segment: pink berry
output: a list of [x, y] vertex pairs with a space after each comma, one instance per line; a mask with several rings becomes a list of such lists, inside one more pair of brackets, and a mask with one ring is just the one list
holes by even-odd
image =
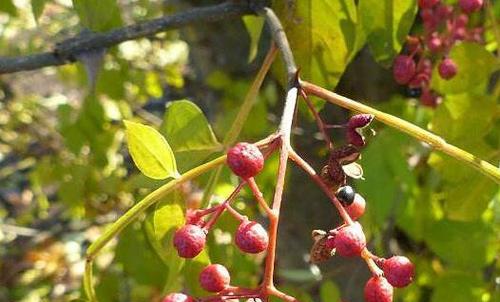
[[204, 230], [200, 227], [196, 225], [187, 224], [175, 232], [174, 236], [173, 243], [177, 251], [179, 256], [185, 258], [193, 258], [197, 256], [203, 249], [205, 245], [206, 241], [206, 234]]
[[479, 10], [482, 6], [483, 4], [483, 0], [459, 0], [459, 5], [462, 10], [463, 11], [468, 14], [472, 13]]
[[415, 75], [408, 84], [409, 87], [411, 88], [415, 88], [426, 87], [430, 81], [430, 75], [426, 73], [420, 72]]
[[413, 281], [414, 275], [414, 266], [410, 260], [406, 257], [402, 256], [395, 256], [383, 261], [382, 267], [384, 272], [384, 275], [392, 286], [400, 288], [409, 285]]
[[364, 290], [364, 294], [366, 302], [393, 302], [393, 288], [384, 277], [373, 277], [368, 280], [365, 286]]
[[212, 292], [219, 292], [225, 289], [230, 283], [230, 275], [228, 271], [225, 266], [218, 264], [211, 264], [204, 268], [201, 272], [199, 276], [199, 280], [201, 287], [207, 291]]
[[441, 51], [442, 47], [443, 44], [441, 38], [436, 34], [434, 34], [430, 36], [426, 43], [427, 47], [432, 53], [436, 53], [440, 51]]
[[443, 79], [448, 80], [452, 78], [456, 75], [457, 71], [457, 66], [453, 60], [449, 58], [444, 58], [438, 67], [438, 71], [440, 75]]
[[418, 4], [420, 8], [425, 9], [434, 7], [435, 5], [439, 3], [439, 0], [418, 0]]
[[433, 108], [437, 107], [441, 100], [439, 96], [438, 96], [432, 91], [428, 89], [424, 89], [420, 97], [420, 103], [425, 106]]
[[337, 252], [340, 256], [349, 257], [355, 256], [359, 256], [361, 252], [366, 246], [366, 239], [363, 231], [361, 226], [357, 221], [353, 224], [340, 229], [334, 240], [334, 244]]
[[359, 114], [352, 116], [349, 120], [347, 124], [348, 128], [363, 128], [369, 125], [374, 118], [374, 115], [370, 114]]
[[264, 163], [264, 158], [260, 150], [255, 145], [243, 142], [237, 144], [233, 147], [228, 150], [227, 157], [227, 163], [231, 170], [237, 175], [243, 178], [248, 178], [253, 177], [259, 173], [263, 169]]
[[410, 56], [403, 55], [399, 55], [394, 59], [393, 74], [394, 78], [398, 84], [407, 84], [414, 75], [416, 68], [416, 64]]
[[194, 299], [190, 296], [186, 295], [182, 293], [171, 293], [163, 298], [162, 302], [194, 302]]
[[235, 237], [235, 242], [241, 251], [248, 253], [259, 253], [267, 249], [269, 239], [267, 231], [262, 227], [262, 225], [254, 221], [245, 220], [241, 223], [238, 228]]
[[453, 13], [453, 7], [449, 5], [441, 4], [436, 7], [436, 14], [441, 20], [448, 19]]
[[353, 203], [348, 206], [345, 207], [345, 209], [351, 218], [352, 220], [356, 220], [364, 214], [366, 206], [366, 202], [365, 200], [360, 194], [356, 193], [354, 199]]
[[469, 18], [466, 14], [460, 14], [456, 19], [454, 25], [456, 27], [465, 27], [467, 25]]

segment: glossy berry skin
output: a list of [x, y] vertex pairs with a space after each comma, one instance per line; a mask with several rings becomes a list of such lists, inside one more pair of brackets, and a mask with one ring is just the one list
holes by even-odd
[[239, 249], [244, 252], [254, 254], [259, 253], [263, 251], [267, 248], [269, 240], [267, 231], [262, 227], [262, 225], [254, 221], [248, 220], [241, 222], [236, 232], [235, 238], [235, 242]]
[[348, 128], [362, 128], [366, 127], [371, 123], [374, 118], [374, 115], [370, 114], [358, 114], [353, 116], [349, 119], [349, 120], [347, 124]]
[[203, 249], [205, 245], [206, 241], [206, 232], [200, 227], [196, 225], [187, 224], [175, 232], [173, 242], [174, 246], [177, 251], [179, 256], [183, 258], [193, 258], [197, 256]]
[[345, 206], [345, 209], [351, 218], [352, 220], [356, 220], [364, 214], [366, 206], [366, 202], [364, 198], [359, 194], [356, 193], [352, 204], [347, 206]]
[[434, 6], [439, 3], [440, 0], [419, 0], [418, 3], [419, 7], [423, 9], [435, 7]]
[[393, 74], [395, 81], [399, 84], [407, 84], [415, 74], [416, 65], [413, 59], [409, 56], [404, 55], [400, 55], [395, 58], [393, 68]]
[[231, 170], [237, 175], [243, 178], [248, 178], [253, 177], [259, 173], [263, 169], [264, 163], [264, 158], [260, 150], [255, 145], [243, 142], [237, 144], [233, 147], [228, 150], [227, 157], [227, 163]]
[[364, 291], [365, 302], [393, 302], [393, 287], [389, 283], [384, 277], [373, 277], [368, 280], [365, 286]]
[[344, 206], [347, 206], [353, 203], [355, 196], [355, 192], [353, 188], [352, 187], [347, 185], [348, 186], [343, 186], [339, 188], [335, 194], [340, 203]]
[[186, 295], [182, 293], [171, 293], [163, 298], [162, 302], [195, 302], [195, 300], [190, 296]]
[[414, 266], [408, 258], [403, 256], [394, 256], [390, 258], [385, 260], [384, 259], [382, 266], [385, 276], [387, 280], [392, 286], [400, 288], [409, 285], [413, 281], [414, 275]]
[[454, 77], [457, 73], [457, 66], [452, 59], [448, 58], [444, 58], [438, 67], [438, 71], [440, 75], [443, 79], [448, 80]]
[[225, 289], [230, 283], [230, 275], [228, 271], [225, 266], [218, 264], [211, 264], [204, 268], [201, 272], [199, 276], [199, 281], [202, 288], [209, 292], [219, 292]]
[[480, 10], [483, 4], [483, 0], [459, 0], [459, 5], [463, 12], [468, 13], [468, 14]]
[[334, 245], [336, 249], [336, 253], [341, 256], [348, 257], [359, 256], [361, 252], [366, 246], [366, 239], [360, 224], [356, 222], [354, 224], [341, 228], [335, 237], [334, 241]]

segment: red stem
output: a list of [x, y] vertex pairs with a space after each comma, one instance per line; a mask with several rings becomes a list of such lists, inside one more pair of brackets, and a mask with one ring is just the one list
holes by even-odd
[[215, 223], [219, 217], [226, 208], [226, 205], [230, 202], [235, 198], [242, 188], [246, 181], [242, 181], [222, 204], [218, 206], [219, 208], [210, 218], [210, 220], [205, 224], [206, 225], [202, 228], [208, 231]]
[[316, 122], [318, 127], [322, 134], [326, 143], [327, 143], [327, 147], [330, 151], [333, 147], [333, 143], [330, 138], [326, 130], [326, 126], [325, 124], [311, 102], [310, 101], [305, 91], [301, 90], [300, 91], [301, 95], [305, 101], [308, 107], [314, 116]]
[[253, 177], [247, 179], [248, 184], [254, 196], [258, 202], [261, 207], [265, 210], [268, 215], [272, 215], [272, 211], [269, 207], [266, 201], [264, 200], [263, 195], [260, 190]]

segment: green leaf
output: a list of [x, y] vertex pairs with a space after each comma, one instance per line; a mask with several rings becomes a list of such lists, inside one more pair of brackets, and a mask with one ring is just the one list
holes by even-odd
[[125, 120], [126, 134], [128, 144], [128, 148], [134, 162], [141, 172], [148, 177], [155, 179], [164, 179], [170, 177], [177, 177], [179, 176], [174, 155], [166, 139], [157, 131], [152, 127]]
[[330, 280], [325, 280], [321, 285], [320, 289], [320, 293], [321, 301], [323, 302], [327, 302], [340, 301], [341, 299], [340, 291], [338, 287], [335, 283]]
[[35, 21], [38, 21], [44, 10], [46, 3], [47, 3], [51, 0], [31, 0], [32, 12], [34, 16]]
[[436, 280], [434, 280], [435, 287], [432, 296], [431, 302], [437, 302], [448, 301], [459, 302], [482, 301], [482, 294], [485, 292], [484, 285], [480, 278], [470, 273], [460, 272], [448, 272]]
[[428, 227], [425, 239], [429, 247], [440, 257], [446, 262], [456, 267], [467, 269], [477, 269], [481, 268], [490, 261], [490, 254], [488, 249], [492, 248], [492, 238], [493, 232], [491, 227], [480, 221], [470, 222], [460, 222], [448, 220], [442, 220], [434, 223]]
[[464, 42], [453, 47], [450, 53], [450, 57], [457, 64], [458, 72], [456, 76], [449, 80], [445, 80], [440, 77], [437, 71], [438, 63], [433, 73], [431, 86], [442, 94], [455, 94], [474, 91], [481, 93], [485, 91], [488, 80], [492, 72], [500, 68], [493, 54], [487, 51], [482, 45], [475, 43], [468, 43]]
[[184, 259], [179, 258], [176, 251], [173, 247], [172, 242], [175, 231], [181, 226], [184, 225], [185, 220], [181, 197], [179, 191], [174, 191], [173, 193], [168, 195], [165, 200], [157, 204], [153, 217], [154, 232], [155, 238], [161, 248], [160, 255], [168, 267], [168, 273], [166, 282], [164, 288], [166, 292], [177, 290], [178, 282], [178, 276], [184, 265]]
[[116, 261], [122, 264], [125, 272], [139, 284], [162, 286], [166, 276], [164, 272], [165, 267], [160, 259], [152, 250], [148, 242], [141, 224], [136, 223], [126, 228], [120, 236], [116, 249]]
[[257, 54], [259, 42], [263, 27], [264, 23], [264, 18], [260, 17], [252, 16], [243, 16], [243, 21], [250, 37], [250, 46], [249, 50], [248, 63], [254, 60]]
[[[183, 275], [186, 281], [186, 285], [190, 293], [194, 296], [201, 297], [210, 295], [211, 294], [201, 288], [198, 277], [201, 272], [205, 267], [211, 263], [206, 247], [201, 253], [190, 261], [186, 262], [185, 267], [184, 265]], [[228, 270], [231, 272], [231, 269]]]
[[16, 16], [17, 14], [17, 9], [15, 5], [13, 4], [12, 0], [3, 0], [1, 1], [0, 2], [0, 12], [4, 12], [12, 16]]
[[[357, 9], [354, 0], [340, 0], [336, 1], [324, 0], [315, 0], [313, 1], [297, 1], [293, 2], [287, 1], [274, 1], [273, 7], [284, 24], [286, 33], [298, 65], [301, 69], [302, 77], [321, 86], [333, 88], [337, 84], [347, 65], [362, 45], [364, 38], [360, 31], [361, 27], [358, 23]], [[280, 67], [280, 71], [284, 69]]]
[[122, 25], [122, 21], [120, 11], [116, 0], [73, 0], [73, 5], [80, 19], [81, 24], [85, 27], [97, 32], [102, 32]]
[[416, 0], [360, 0], [358, 5], [360, 21], [367, 37], [367, 42], [376, 61], [388, 66], [392, 63], [393, 57], [399, 53], [412, 26], [417, 10]]
[[214, 152], [221, 150], [222, 146], [218, 141], [201, 109], [195, 104], [186, 100], [181, 100], [170, 103], [164, 116], [163, 123], [160, 128], [160, 132], [167, 138], [175, 154], [180, 166], [185, 168], [200, 162]]

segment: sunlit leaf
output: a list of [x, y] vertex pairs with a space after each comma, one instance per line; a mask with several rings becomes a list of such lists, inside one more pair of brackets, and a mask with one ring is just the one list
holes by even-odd
[[462, 272], [449, 272], [433, 281], [434, 289], [432, 296], [431, 302], [438, 302], [447, 301], [460, 302], [481, 301], [482, 294], [485, 292], [484, 284], [479, 277], [470, 273]]
[[4, 12], [12, 16], [16, 16], [17, 14], [17, 9], [14, 5], [12, 0], [4, 0], [0, 1], [0, 12]]
[[176, 177], [179, 175], [177, 171], [175, 157], [166, 139], [157, 131], [152, 127], [129, 121], [124, 121], [126, 129], [126, 135], [128, 144], [128, 148], [134, 162], [141, 172], [147, 176], [154, 179], [164, 179], [170, 177]]
[[244, 23], [248, 33], [250, 37], [250, 45], [248, 59], [249, 62], [253, 61], [257, 54], [260, 38], [262, 31], [264, 23], [264, 18], [260, 17], [252, 16], [244, 16], [242, 19]]

